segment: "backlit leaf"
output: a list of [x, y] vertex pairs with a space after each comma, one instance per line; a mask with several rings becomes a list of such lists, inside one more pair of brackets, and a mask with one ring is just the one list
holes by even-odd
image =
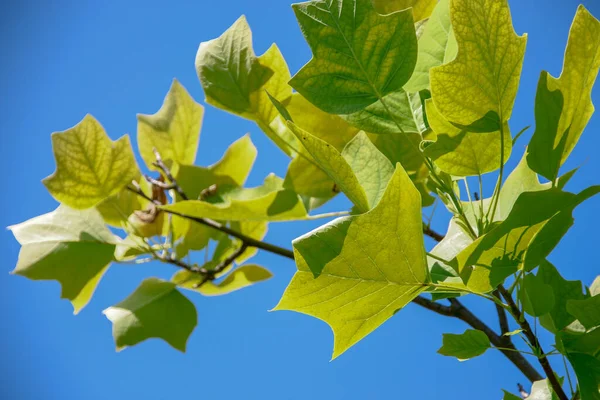
[[544, 315], [551, 311], [555, 303], [555, 296], [551, 285], [545, 283], [542, 278], [531, 274], [527, 274], [522, 281], [519, 293], [519, 298], [523, 306], [524, 311], [530, 315], [535, 317], [539, 317]]
[[401, 166], [397, 165], [396, 169], [381, 200], [373, 210], [365, 214], [337, 219], [293, 241], [295, 258], [298, 269], [275, 310], [292, 310], [313, 316], [327, 322], [333, 330], [335, 339], [333, 358], [337, 357], [375, 329], [425, 289], [428, 276], [422, 232], [421, 205], [420, 195]]
[[596, 295], [582, 300], [567, 300], [567, 311], [576, 318], [583, 325], [588, 329], [591, 329], [600, 325], [600, 295]]
[[484, 332], [477, 330], [469, 329], [461, 334], [443, 334], [443, 345], [438, 351], [439, 354], [455, 357], [462, 361], [465, 360], [476, 357], [484, 353], [487, 349], [491, 348], [490, 341]]
[[21, 246], [18, 263], [13, 273], [35, 280], [57, 280], [62, 286], [61, 297], [70, 300], [76, 314], [89, 302], [99, 281], [107, 269], [112, 259], [118, 239], [108, 230], [98, 212], [92, 209], [83, 211], [71, 209], [65, 206], [61, 206], [53, 212], [39, 216], [9, 228]]
[[293, 5], [297, 19], [313, 54], [312, 60], [301, 69], [290, 81], [290, 85], [316, 106], [327, 112], [335, 114], [350, 114], [361, 110], [390, 93], [400, 90], [410, 77], [415, 65], [417, 53], [417, 42], [411, 9], [384, 16], [379, 14], [374, 10], [370, 0], [317, 0]]
[[227, 294], [269, 279], [273, 276], [269, 271], [257, 265], [245, 265], [236, 269], [230, 273], [222, 280], [218, 283], [208, 281], [196, 288], [194, 286], [198, 284], [202, 278], [198, 275], [185, 270], [178, 271], [171, 280], [176, 283], [180, 287], [196, 291], [206, 296], [218, 296]]
[[415, 21], [420, 21], [430, 16], [436, 4], [437, 0], [371, 0], [376, 11], [381, 14], [387, 14], [407, 9], [412, 7], [413, 16]]
[[600, 67], [600, 22], [589, 13], [584, 7], [580, 5], [572, 25], [565, 55], [563, 70], [559, 78], [554, 78], [546, 72], [542, 72], [538, 86], [535, 110], [537, 126], [528, 149], [528, 161], [531, 168], [551, 181], [555, 181], [561, 166], [572, 151], [594, 111], [594, 107], [591, 100], [591, 92]]
[[109, 197], [117, 194], [134, 179], [140, 175], [131, 147], [129, 138], [126, 134], [115, 142], [111, 141], [100, 124], [95, 118], [88, 114], [82, 121], [72, 128], [62, 132], [56, 132], [52, 134], [53, 149], [56, 163], [56, 171], [42, 181], [54, 198], [71, 208], [84, 209], [92, 207]]
[[138, 145], [141, 156], [149, 169], [158, 169], [151, 164], [157, 160], [152, 149], [157, 148], [163, 160], [170, 160], [183, 164], [194, 164], [200, 136], [200, 130], [205, 109], [193, 99], [182, 85], [175, 79], [159, 111], [152, 115], [138, 114]]
[[438, 111], [449, 121], [462, 126], [483, 125], [487, 132], [495, 131], [510, 118], [519, 83], [526, 43], [526, 36], [517, 36], [513, 27], [507, 0], [453, 0], [450, 5], [450, 12], [452, 24], [458, 45], [458, 53], [454, 61], [432, 69], [430, 73], [432, 97]]
[[197, 324], [197, 314], [195, 306], [177, 290], [175, 284], [155, 278], [147, 278], [129, 297], [117, 304], [108, 308], [103, 312], [113, 325], [113, 335], [118, 352], [128, 346], [132, 346], [150, 338], [159, 338], [164, 340], [176, 349], [185, 352], [187, 340]]

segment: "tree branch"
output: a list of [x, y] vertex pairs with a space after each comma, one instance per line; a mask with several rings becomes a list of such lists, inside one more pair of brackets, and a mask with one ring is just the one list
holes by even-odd
[[[469, 310], [459, 301], [455, 299], [449, 299], [450, 306], [445, 306], [429, 300], [419, 295], [413, 302], [427, 309], [442, 315], [456, 318], [461, 320], [477, 330], [484, 332], [494, 346], [509, 349], [517, 350], [512, 342], [506, 337], [499, 336], [489, 327]], [[543, 379], [542, 377], [520, 352], [514, 351], [499, 349], [531, 382]]]
[[423, 223], [423, 232], [425, 235], [430, 237], [436, 241], [439, 242], [443, 240], [445, 236], [435, 231], [427, 224]]
[[245, 252], [248, 246], [244, 242], [241, 247], [235, 251], [214, 268], [215, 269], [208, 270], [204, 268], [201, 268], [200, 271], [204, 276], [201, 281], [194, 285], [194, 288], [199, 288], [205, 283], [210, 280], [214, 280], [217, 274], [223, 271], [229, 266], [239, 257]]
[[524, 334], [532, 346], [541, 354], [538, 359], [554, 391], [560, 400], [569, 400], [557, 378], [546, 356], [545, 356], [539, 340], [533, 332], [529, 323], [518, 307], [515, 303], [510, 293], [505, 289], [503, 285], [499, 285], [498, 290], [509, 306], [515, 318], [523, 330]]
[[[496, 309], [498, 317], [501, 335], [504, 335], [509, 332], [509, 326], [506, 311], [503, 307], [498, 304], [495, 304]], [[501, 299], [500, 293], [496, 289], [493, 293], [493, 294], [496, 298]]]

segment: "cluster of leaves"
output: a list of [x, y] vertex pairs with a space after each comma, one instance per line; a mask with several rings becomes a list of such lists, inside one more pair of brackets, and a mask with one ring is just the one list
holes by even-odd
[[[175, 80], [160, 110], [154, 115], [138, 115], [138, 147], [147, 169], [161, 173], [158, 180], [140, 173], [127, 135], [113, 143], [91, 115], [69, 130], [52, 135], [57, 171], [43, 182], [60, 204], [59, 209], [10, 228], [22, 247], [15, 273], [34, 279], [55, 279], [77, 312], [86, 305], [110, 263], [160, 261], [182, 268], [168, 281], [149, 277], [126, 299], [106, 310], [118, 349], [158, 336], [182, 351], [197, 321], [195, 306], [178, 289], [192, 290], [208, 296], [229, 293], [269, 278], [269, 271], [248, 262], [259, 247], [273, 251], [274, 245], [261, 246], [269, 222], [316, 218], [308, 214], [341, 192], [355, 205], [350, 212], [293, 241], [293, 254], [298, 270], [275, 309], [302, 312], [327, 322], [334, 331], [334, 359], [423, 293], [435, 301], [471, 294], [493, 301], [502, 312], [512, 315], [520, 329], [503, 334], [522, 338], [548, 374], [547, 381], [535, 382], [533, 390], [542, 398], [567, 398], [548, 362], [549, 355], [562, 355], [570, 362], [578, 381], [573, 395], [584, 400], [600, 398], [600, 280], [585, 288], [581, 282], [566, 281], [546, 258], [573, 224], [573, 209], [600, 191], [596, 185], [575, 194], [563, 190], [574, 171], [559, 173], [592, 115], [591, 91], [600, 67], [600, 23], [583, 6], [578, 9], [570, 33], [561, 77], [541, 73], [535, 103], [536, 128], [523, 159], [505, 180], [504, 167], [521, 132], [513, 137], [509, 125], [525, 53], [526, 37], [515, 34], [506, 0], [316, 0], [292, 6], [314, 57], [292, 77], [276, 44], [257, 57], [252, 49], [252, 35], [243, 16], [219, 38], [200, 44], [195, 64], [208, 104], [252, 121], [291, 159], [285, 178], [269, 175], [261, 187], [243, 187], [257, 153], [248, 135], [233, 143], [220, 161], [209, 167], [194, 166], [204, 108]], [[468, 330], [461, 335], [445, 334], [439, 353], [465, 360], [482, 354], [493, 345], [484, 331]], [[428, 253], [424, 244], [422, 209], [438, 198], [453, 215], [446, 236]], [[497, 184], [490, 198], [471, 199], [468, 180], [498, 171]], [[553, 351], [544, 353], [527, 320], [534, 318], [556, 337]], [[204, 250], [210, 255], [202, 266], [184, 261], [189, 253]]]

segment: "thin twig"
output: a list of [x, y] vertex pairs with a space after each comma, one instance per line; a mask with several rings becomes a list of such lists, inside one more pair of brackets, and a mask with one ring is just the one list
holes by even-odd
[[171, 183], [173, 187], [183, 200], [188, 200], [188, 198], [173, 176], [170, 170], [163, 161], [161, 156], [157, 149], [153, 148], [154, 153], [157, 161], [152, 164], [163, 172], [165, 176]]
[[194, 288], [199, 288], [205, 283], [210, 280], [214, 280], [217, 274], [223, 271], [228, 267], [239, 257], [247, 250], [248, 247], [244, 242], [241, 247], [235, 251], [214, 268], [210, 270], [203, 268], [199, 271], [204, 275], [201, 281], [194, 285]]
[[532, 330], [529, 323], [516, 304], [509, 292], [505, 289], [503, 285], [499, 285], [498, 290], [509, 306], [517, 321], [523, 330], [524, 334], [530, 343], [537, 351], [540, 355], [538, 359], [555, 393], [560, 400], [569, 400], [556, 376], [545, 354], [537, 337]]
[[[496, 309], [498, 316], [499, 323], [501, 335], [505, 336], [504, 335], [509, 332], [509, 326], [506, 311], [503, 307], [498, 304], [495, 304]], [[501, 300], [500, 294], [497, 290], [493, 292], [493, 295], [500, 300]]]
[[445, 236], [435, 231], [427, 224], [423, 223], [423, 233], [438, 242], [442, 241], [443, 240]]

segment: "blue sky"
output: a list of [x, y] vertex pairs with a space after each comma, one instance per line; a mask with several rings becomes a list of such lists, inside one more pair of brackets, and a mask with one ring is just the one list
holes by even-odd
[[[240, 399], [251, 398], [286, 399], [322, 398], [333, 399], [413, 398], [428, 399], [501, 398], [501, 388], [512, 390], [526, 379], [496, 351], [463, 363], [435, 354], [444, 332], [462, 332], [466, 325], [411, 305], [334, 362], [330, 362], [333, 339], [327, 325], [313, 318], [290, 312], [268, 313], [281, 296], [295, 269], [292, 261], [268, 254], [260, 254], [254, 259], [275, 273], [275, 278], [261, 285], [216, 299], [190, 295], [198, 309], [199, 323], [189, 342], [187, 354], [178, 353], [160, 340], [151, 340], [116, 354], [109, 322], [100, 311], [124, 298], [147, 276], [169, 277], [173, 271], [164, 265], [113, 266], [102, 281], [92, 302], [76, 317], [68, 301], [59, 299], [60, 288], [56, 282], [34, 282], [7, 274], [14, 268], [20, 247], [6, 229], [1, 234], [0, 303], [3, 307], [0, 352], [0, 397], [10, 399], [79, 400], [144, 398], [149, 399]], [[89, 112], [99, 119], [113, 139], [129, 132], [135, 139], [136, 113], [153, 113], [159, 108], [174, 76], [201, 102], [204, 97], [193, 67], [198, 43], [218, 36], [242, 14], [246, 15], [254, 34], [255, 51], [262, 53], [275, 40], [295, 73], [311, 56], [286, 0], [176, 1], [19, 1], [3, 7], [0, 17], [0, 49], [2, 56], [0, 80], [0, 167], [3, 172], [0, 226], [7, 226], [55, 209], [56, 204], [39, 181], [54, 170], [49, 133], [71, 127]], [[529, 34], [524, 70], [511, 124], [513, 132], [533, 123], [533, 102], [539, 73], [543, 69], [559, 75], [569, 27], [579, 1], [571, 0], [510, 0], [516, 32]], [[283, 177], [287, 164], [285, 156], [252, 124], [207, 106], [197, 163], [205, 166], [217, 160], [229, 144], [249, 131], [260, 152], [248, 184], [257, 185], [271, 171]], [[550, 258], [566, 277], [590, 283], [600, 270], [600, 263], [593, 253], [597, 249], [600, 200], [598, 196], [575, 210], [576, 224]], [[567, 188], [574, 192], [599, 182], [600, 158], [596, 154], [600, 144], [600, 116], [594, 116], [565, 168], [583, 166]], [[318, 226], [318, 222], [271, 224], [268, 240], [288, 248], [292, 239]], [[492, 306], [469, 298], [466, 302], [496, 328]], [[521, 140], [509, 164], [510, 169], [518, 162], [527, 141]], [[340, 198], [326, 206], [326, 211], [348, 208], [348, 202]], [[595, 16], [600, 16], [600, 3], [596, 0], [582, 1]], [[448, 218], [440, 213], [433, 225], [443, 232]], [[599, 91], [594, 92], [595, 103], [600, 104]], [[557, 370], [562, 361], [554, 359]]]

